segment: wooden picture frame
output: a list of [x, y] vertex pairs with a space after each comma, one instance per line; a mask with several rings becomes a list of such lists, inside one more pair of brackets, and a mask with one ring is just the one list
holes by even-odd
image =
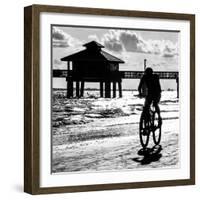
[[[70, 192], [99, 191], [98, 190], [126, 189], [137, 188], [157, 187], [166, 186], [189, 185], [195, 184], [195, 16], [191, 14], [165, 13], [157, 12], [122, 10], [103, 9], [93, 8], [66, 7], [60, 6], [38, 5], [33, 5], [31, 6], [25, 7], [24, 12], [24, 191], [31, 194], [63, 193]], [[159, 181], [125, 182], [119, 183], [80, 185], [73, 186], [73, 185], [50, 187], [40, 187], [40, 180], [41, 176], [40, 169], [40, 161], [41, 157], [40, 152], [41, 145], [40, 136], [40, 128], [41, 124], [40, 119], [40, 111], [41, 109], [40, 100], [40, 44], [41, 40], [40, 35], [40, 14], [44, 12], [45, 13], [71, 14], [88, 15], [92, 18], [92, 16], [107, 16], [118, 17], [154, 19], [157, 20], [161, 19], [185, 21], [189, 22], [190, 26], [190, 47], [189, 45], [190, 53], [190, 101], [190, 111], [189, 115], [190, 121], [190, 130], [189, 137], [190, 141], [189, 164], [189, 178], [185, 179], [163, 180], [161, 176]]]

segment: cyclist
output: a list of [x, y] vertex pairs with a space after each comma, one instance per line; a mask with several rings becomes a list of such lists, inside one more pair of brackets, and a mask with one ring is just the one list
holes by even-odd
[[155, 111], [158, 113], [159, 121], [159, 126], [161, 126], [162, 121], [161, 123], [160, 109], [158, 105], [159, 102], [161, 97], [161, 88], [159, 78], [160, 77], [156, 74], [154, 74], [152, 68], [148, 67], [148, 69], [147, 67], [143, 76], [140, 81], [138, 88], [139, 96], [142, 96], [142, 86], [145, 84], [147, 91], [147, 93], [145, 99], [144, 108], [144, 113], [146, 113], [146, 117], [149, 117], [149, 111], [148, 113], [151, 104], [152, 102], [155, 107]]

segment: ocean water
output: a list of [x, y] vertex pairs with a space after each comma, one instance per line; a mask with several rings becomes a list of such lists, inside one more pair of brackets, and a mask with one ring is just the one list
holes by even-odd
[[[52, 113], [52, 135], [68, 135], [69, 142], [76, 142], [84, 140], [88, 140], [96, 138], [112, 137], [116, 134], [114, 133], [105, 134], [105, 130], [109, 127], [114, 126], [128, 124], [138, 124], [145, 99], [137, 98], [137, 91], [123, 91], [123, 98], [99, 98], [99, 91], [85, 91], [85, 98], [74, 98], [70, 99], [66, 98], [66, 90], [53, 90]], [[179, 102], [176, 96], [176, 91], [163, 91], [161, 99], [160, 104], [161, 113], [163, 120], [178, 119], [179, 117]], [[102, 131], [102, 136], [101, 134], [95, 135], [97, 131]], [[125, 135], [129, 133], [124, 133]]]

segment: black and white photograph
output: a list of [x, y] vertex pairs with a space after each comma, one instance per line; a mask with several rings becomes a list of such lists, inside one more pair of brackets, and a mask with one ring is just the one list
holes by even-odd
[[131, 29], [82, 26], [72, 26], [60, 24], [51, 25], [51, 122], [51, 173], [74, 173], [105, 172], [129, 170], [142, 170], [179, 168], [180, 150], [179, 142], [180, 138], [179, 123], [179, 69], [180, 51], [179, 31], [169, 30], [138, 29], [134, 27]]

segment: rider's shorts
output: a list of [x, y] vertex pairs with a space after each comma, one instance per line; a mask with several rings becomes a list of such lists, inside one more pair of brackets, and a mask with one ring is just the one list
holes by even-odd
[[145, 105], [144, 103], [145, 107], [149, 107], [151, 104], [152, 102], [155, 106], [156, 105], [159, 103], [161, 96], [161, 94], [155, 94], [157, 95], [153, 94], [155, 95], [147, 95], [145, 101]]

